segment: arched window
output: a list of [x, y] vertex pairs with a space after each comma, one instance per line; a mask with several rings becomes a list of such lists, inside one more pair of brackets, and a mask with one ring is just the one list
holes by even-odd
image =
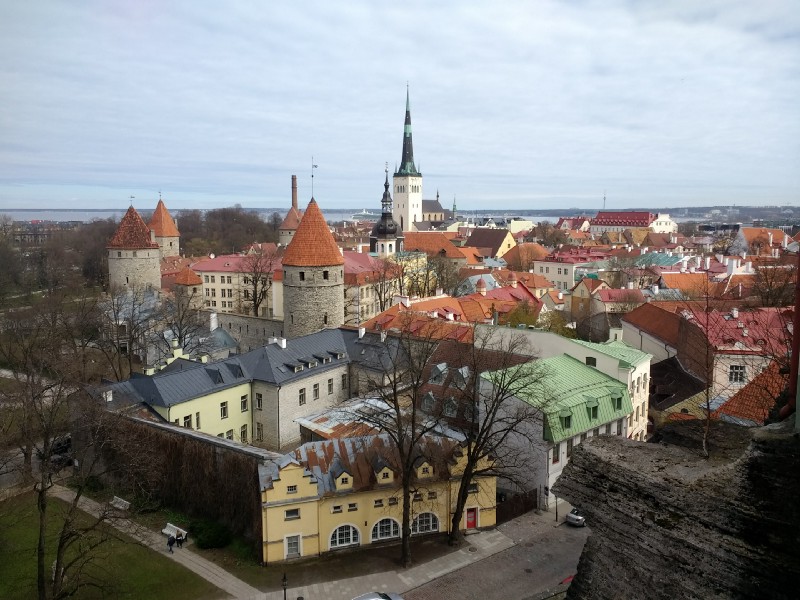
[[439, 532], [439, 522], [438, 518], [435, 514], [428, 512], [422, 513], [417, 516], [412, 523], [411, 530], [412, 534], [416, 534], [432, 532]]
[[360, 542], [360, 538], [358, 529], [351, 525], [343, 525], [335, 529], [330, 538], [330, 548], [339, 548], [354, 545], [358, 545]]
[[396, 520], [389, 518], [384, 518], [373, 526], [371, 537], [372, 541], [376, 541], [388, 539], [397, 538], [400, 536], [400, 529], [399, 524]]
[[392, 243], [389, 243], [389, 250], [387, 250], [391, 253], [393, 251], [392, 248]]

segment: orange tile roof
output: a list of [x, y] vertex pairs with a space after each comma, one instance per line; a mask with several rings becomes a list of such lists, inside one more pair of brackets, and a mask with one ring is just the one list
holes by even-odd
[[659, 306], [660, 303], [644, 303], [632, 311], [622, 316], [622, 320], [651, 335], [673, 346], [678, 343], [680, 315]]
[[292, 206], [287, 213], [285, 218], [279, 227], [280, 230], [296, 230], [301, 222], [303, 215], [302, 211]]
[[344, 265], [344, 259], [328, 226], [323, 215], [314, 199], [311, 199], [292, 240], [288, 245], [284, 254], [282, 264], [286, 266], [302, 266], [306, 267], [321, 266]]
[[755, 425], [763, 425], [770, 411], [774, 406], [777, 398], [788, 385], [788, 374], [780, 373], [780, 366], [777, 361], [772, 361], [769, 366], [712, 413], [712, 417], [723, 419], [727, 416], [730, 420], [741, 420], [748, 421]]
[[483, 264], [483, 256], [478, 248], [470, 247], [457, 247], [457, 250], [463, 254], [466, 259], [466, 265], [478, 265]]
[[662, 273], [661, 278], [662, 285], [669, 289], [679, 290], [690, 295], [705, 294], [709, 293], [709, 282], [708, 275], [704, 272], [699, 272], [693, 273], [688, 272], [684, 273]]
[[182, 270], [178, 275], [175, 280], [175, 284], [189, 286], [198, 285], [202, 285], [202, 280], [190, 267], [186, 266]]
[[163, 201], [160, 199], [148, 225], [150, 229], [154, 231], [157, 237], [179, 237], [180, 233], [175, 223], [165, 205]]
[[156, 242], [151, 241], [150, 230], [134, 207], [132, 205], [122, 218], [116, 231], [107, 245], [106, 248], [133, 249], [156, 249], [160, 247]]
[[464, 259], [464, 255], [450, 240], [443, 232], [405, 232], [404, 247], [405, 251], [417, 251], [424, 252], [430, 256], [439, 255], [443, 254], [446, 257], [452, 259]]
[[510, 249], [503, 257], [507, 264], [512, 265], [526, 265], [535, 260], [540, 260], [546, 257], [549, 253], [544, 247], [536, 242], [518, 244]]

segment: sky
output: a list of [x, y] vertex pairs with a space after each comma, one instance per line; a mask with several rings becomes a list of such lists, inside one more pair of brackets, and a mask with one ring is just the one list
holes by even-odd
[[41, 0], [0, 4], [0, 208], [154, 208], [160, 191], [169, 209], [290, 206], [291, 175], [297, 174], [301, 205], [310, 199], [313, 156], [314, 196], [322, 208], [380, 208], [386, 162], [391, 173], [400, 160], [407, 85], [410, 92], [415, 161], [423, 176], [423, 196], [462, 209], [595, 209], [606, 208], [800, 204], [800, 8], [796, 0], [503, 1], [286, 1]]

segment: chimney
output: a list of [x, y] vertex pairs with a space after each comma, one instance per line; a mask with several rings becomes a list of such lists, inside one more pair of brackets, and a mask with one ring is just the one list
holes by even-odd
[[365, 327], [359, 327], [358, 330], [358, 335], [359, 339], [362, 339], [364, 337], [365, 333]]
[[283, 337], [279, 337], [281, 338], [277, 338], [277, 342], [281, 349], [286, 349], [287, 345], [287, 339]]
[[705, 269], [706, 271], [710, 270], [710, 264], [711, 258], [710, 256], [706, 256], [705, 259]]
[[277, 337], [271, 336], [267, 338], [267, 345], [276, 343], [277, 341]]
[[386, 331], [381, 331], [380, 336], [380, 340], [381, 342], [385, 342], [386, 338]]
[[214, 331], [215, 330], [219, 327], [218, 320], [218, 316], [216, 312], [211, 312], [209, 315], [209, 327], [210, 331]]
[[439, 287], [437, 287], [435, 291], [435, 295], [438, 296], [444, 295], [443, 294], [443, 288]]
[[628, 282], [627, 285], [627, 289], [632, 290], [634, 289], [634, 282]]
[[297, 183], [297, 176], [292, 174], [292, 206], [294, 209], [298, 209]]
[[739, 313], [738, 308], [735, 307], [731, 309], [731, 314], [732, 318], [737, 319], [738, 319]]
[[735, 259], [731, 258], [727, 263], [727, 273], [730, 275], [736, 272], [737, 266], [737, 259]]
[[559, 291], [558, 294], [558, 300], [563, 300], [563, 292]]
[[772, 232], [768, 232], [768, 241], [770, 248], [773, 244], [773, 236]]
[[113, 400], [113, 390], [109, 389], [110, 390], [105, 390], [103, 393], [104, 398], [106, 402], [112, 402]]
[[446, 317], [447, 320], [450, 321], [454, 321], [454, 316], [452, 312], [447, 312]]
[[657, 295], [659, 292], [659, 286], [654, 284], [653, 286], [652, 284], [652, 291], [654, 295]]
[[752, 261], [747, 261], [745, 267], [745, 272], [747, 273], [751, 273], [753, 272], [752, 265]]

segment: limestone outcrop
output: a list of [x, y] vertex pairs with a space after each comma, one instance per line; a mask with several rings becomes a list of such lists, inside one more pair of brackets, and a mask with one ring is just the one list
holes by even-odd
[[594, 437], [578, 446], [553, 490], [558, 496], [581, 508], [592, 530], [567, 597], [576, 599], [637, 598], [671, 599], [797, 598], [800, 579], [800, 441], [789, 422], [749, 430], [724, 423], [713, 423], [710, 458], [704, 458], [698, 448], [703, 422], [682, 422], [666, 430], [661, 442], [645, 444], [611, 436]]

